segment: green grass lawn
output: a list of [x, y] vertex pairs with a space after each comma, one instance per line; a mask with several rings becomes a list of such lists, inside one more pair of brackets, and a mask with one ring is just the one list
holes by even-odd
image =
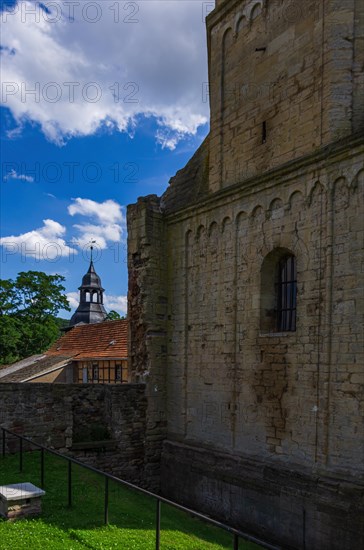
[[[104, 526], [104, 478], [76, 465], [72, 465], [73, 495], [73, 507], [68, 509], [67, 486], [67, 462], [46, 453], [45, 458], [45, 487], [46, 495], [42, 500], [42, 516], [36, 519], [11, 522], [0, 520], [0, 550], [34, 550], [38, 549], [71, 550], [85, 549], [106, 550], [111, 549], [134, 550], [155, 550], [155, 500], [141, 495], [109, 480], [109, 526]], [[162, 503], [161, 528], [161, 550], [217, 550], [232, 549], [232, 535], [211, 526]], [[8, 456], [4, 459], [0, 456], [0, 485], [24, 482], [29, 481], [40, 487], [40, 452], [24, 453], [23, 473], [19, 473], [19, 455]], [[254, 544], [240, 540], [239, 550], [256, 550], [260, 548]]]

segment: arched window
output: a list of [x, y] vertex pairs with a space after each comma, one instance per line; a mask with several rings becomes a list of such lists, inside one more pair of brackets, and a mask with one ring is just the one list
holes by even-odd
[[261, 306], [260, 310], [261, 316], [261, 331], [266, 332], [292, 332], [296, 330], [297, 276], [296, 257], [286, 249], [277, 248], [267, 255], [263, 262], [261, 272]]
[[296, 260], [294, 255], [285, 255], [278, 263], [277, 269], [278, 267], [277, 287], [276, 291], [277, 297], [277, 312], [276, 319], [278, 332], [295, 331], [296, 329], [296, 307], [297, 285], [297, 279]]

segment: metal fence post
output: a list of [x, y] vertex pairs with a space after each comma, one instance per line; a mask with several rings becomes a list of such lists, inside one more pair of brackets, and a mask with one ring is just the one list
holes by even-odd
[[161, 502], [158, 498], [157, 500], [156, 515], [156, 550], [160, 550], [160, 532], [161, 514]]
[[108, 477], [105, 476], [105, 498], [104, 517], [104, 521], [105, 525], [108, 525], [108, 521], [109, 501], [109, 481]]
[[71, 507], [72, 505], [72, 462], [70, 461], [68, 461], [68, 506]]
[[44, 489], [44, 450], [42, 446], [41, 451], [41, 488]]
[[19, 471], [22, 472], [23, 470], [23, 441], [20, 435], [19, 437], [19, 447], [20, 445], [19, 452], [20, 452], [19, 459]]
[[[161, 507], [163, 502], [173, 507], [202, 520], [209, 524], [228, 532], [233, 536], [233, 550], [239, 550], [239, 538], [252, 542], [270, 550], [280, 550], [280, 548], [267, 543], [249, 535], [193, 510], [174, 502], [112, 475], [108, 475], [94, 467], [89, 466], [74, 458], [64, 455], [53, 449], [45, 447], [28, 438], [0, 426], [2, 433], [2, 456], [6, 457], [6, 445], [8, 441], [5, 434], [9, 434], [13, 439], [19, 438], [20, 456], [20, 468], [22, 472], [24, 457], [24, 447], [23, 440], [31, 449], [34, 447], [40, 450], [40, 485], [43, 490], [45, 487], [45, 452], [68, 461], [68, 503], [72, 507], [72, 463], [87, 470], [91, 471], [105, 478], [104, 513], [104, 519], [106, 526], [109, 520], [108, 516], [109, 510], [109, 480], [113, 481], [129, 488], [150, 498], [155, 499], [156, 503], [156, 550], [160, 550], [161, 528]], [[11, 443], [9, 453], [14, 448]]]

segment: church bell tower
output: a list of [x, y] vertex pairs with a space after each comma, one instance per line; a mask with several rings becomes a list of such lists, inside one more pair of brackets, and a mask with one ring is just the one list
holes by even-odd
[[101, 280], [95, 270], [93, 262], [93, 248], [91, 245], [91, 259], [89, 268], [87, 272], [83, 277], [81, 286], [79, 287], [80, 295], [80, 301], [77, 309], [71, 319], [69, 326], [71, 327], [81, 323], [86, 324], [91, 324], [103, 322], [106, 318], [107, 314], [103, 304], [103, 296], [104, 290], [102, 287]]

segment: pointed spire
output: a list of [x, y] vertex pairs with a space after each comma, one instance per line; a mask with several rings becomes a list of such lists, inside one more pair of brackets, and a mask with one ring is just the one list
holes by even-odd
[[104, 290], [102, 287], [101, 280], [95, 270], [93, 262], [93, 257], [94, 243], [97, 241], [92, 241], [90, 244], [91, 255], [89, 268], [87, 272], [83, 277], [81, 286], [79, 287], [80, 293], [80, 301], [77, 309], [70, 322], [70, 327], [78, 323], [95, 323], [104, 321], [106, 317], [106, 312], [103, 303], [103, 294]]
[[92, 240], [90, 244], [90, 250], [91, 262], [93, 265], [93, 254], [94, 246], [92, 245], [96, 244], [96, 240]]
[[93, 260], [91, 259], [88, 271], [87, 273], [96, 273], [93, 262]]
[[90, 264], [89, 268], [88, 273], [95, 273], [95, 270], [93, 262], [93, 254], [94, 246], [92, 245], [96, 244], [96, 241], [94, 240], [93, 239], [90, 243]]

